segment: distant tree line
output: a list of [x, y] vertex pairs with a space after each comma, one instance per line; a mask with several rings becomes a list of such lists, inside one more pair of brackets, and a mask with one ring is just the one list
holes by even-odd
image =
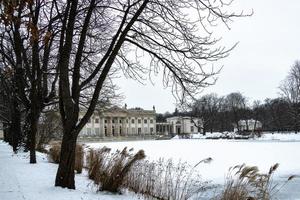
[[216, 132], [233, 131], [234, 126], [239, 127], [238, 124], [239, 120], [243, 120], [252, 119], [260, 121], [263, 125], [262, 130], [265, 131], [278, 132], [287, 131], [300, 132], [300, 62], [296, 61], [292, 66], [287, 76], [280, 85], [280, 96], [272, 99], [268, 98], [262, 102], [257, 100], [250, 103], [247, 97], [242, 94], [243, 93], [237, 92], [231, 93], [225, 96], [219, 96], [213, 93], [205, 95], [198, 99], [192, 104], [188, 106], [188, 108], [181, 112], [176, 108], [173, 113], [157, 114], [157, 122], [165, 122], [166, 118], [179, 115], [182, 116], [188, 116], [202, 118], [203, 122], [203, 127], [204, 132]]

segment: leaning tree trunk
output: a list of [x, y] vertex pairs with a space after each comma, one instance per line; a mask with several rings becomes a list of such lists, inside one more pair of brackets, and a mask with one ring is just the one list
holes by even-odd
[[64, 127], [64, 132], [61, 146], [60, 161], [57, 173], [56, 175], [55, 186], [59, 186], [64, 188], [75, 189], [75, 178], [74, 180], [75, 175], [74, 171], [75, 159], [75, 151], [76, 147], [77, 135], [76, 130], [71, 130], [73, 129]]

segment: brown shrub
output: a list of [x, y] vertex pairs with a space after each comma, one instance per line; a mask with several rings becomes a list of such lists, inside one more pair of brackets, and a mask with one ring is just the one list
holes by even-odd
[[[49, 162], [57, 163], [57, 165], [60, 161], [61, 147], [61, 142], [55, 142], [50, 144], [50, 148], [48, 154], [48, 158]], [[83, 146], [79, 144], [76, 144], [75, 157], [75, 162], [74, 169], [77, 173], [81, 173], [82, 172], [83, 164], [84, 153]]]
[[113, 160], [111, 167], [108, 167], [106, 173], [102, 173], [107, 175], [102, 176], [101, 182], [102, 184], [101, 190], [104, 190], [114, 192], [120, 192], [120, 188], [123, 184], [125, 176], [126, 176], [132, 167], [136, 162], [145, 158], [145, 155], [143, 150], [138, 151], [137, 153], [133, 155], [129, 154], [128, 153], [126, 146], [122, 151], [122, 152], [114, 154], [113, 157], [112, 162]]
[[149, 199], [171, 200], [184, 200], [188, 199], [192, 197], [196, 199], [201, 199], [201, 195], [203, 195], [207, 189], [212, 188], [209, 182], [203, 182], [199, 174], [197, 173], [195, 168], [201, 163], [208, 163], [213, 159], [209, 158], [201, 161], [193, 167], [189, 165], [185, 162], [180, 162], [175, 165], [171, 159], [166, 161], [162, 159], [155, 161], [151, 162], [147, 161], [142, 161], [135, 164], [130, 171], [126, 177], [126, 181], [124, 182], [124, 186], [130, 190], [140, 194]]
[[48, 154], [48, 158], [49, 162], [57, 163], [57, 165], [60, 161], [60, 155], [61, 143], [59, 142], [54, 142], [56, 143], [52, 143], [51, 142], [50, 147]]
[[269, 200], [289, 181], [294, 178], [294, 176], [290, 176], [283, 185], [280, 186], [273, 183], [273, 176], [279, 165], [280, 164], [276, 164], [270, 167], [269, 173], [260, 173], [257, 167], [251, 167], [243, 165], [238, 165], [234, 167], [229, 169], [228, 175], [226, 179], [225, 185], [220, 195], [219, 195], [214, 199], [227, 200]]
[[105, 159], [105, 158], [109, 153], [111, 150], [111, 149], [104, 147], [98, 150], [90, 149], [88, 154], [86, 157], [86, 162], [88, 170], [88, 173], [89, 179], [93, 180], [96, 185], [100, 184], [100, 177], [99, 179], [101, 168], [104, 164], [103, 163]]
[[110, 149], [105, 147], [99, 150], [90, 150], [89, 154], [87, 157], [87, 161], [89, 168], [89, 178], [95, 181], [93, 182], [98, 185], [100, 191], [108, 191], [116, 193], [121, 191], [120, 190], [123, 185], [126, 176], [132, 167], [136, 162], [145, 158], [145, 155], [143, 150], [138, 151], [136, 154], [131, 154], [125, 147], [121, 152], [117, 151], [114, 153], [110, 153]]
[[84, 157], [84, 153], [83, 146], [79, 144], [76, 144], [75, 155], [75, 163], [74, 170], [78, 173], [82, 173], [83, 165]]

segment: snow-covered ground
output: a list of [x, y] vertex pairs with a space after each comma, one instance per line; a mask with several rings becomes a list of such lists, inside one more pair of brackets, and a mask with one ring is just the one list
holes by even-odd
[[48, 162], [44, 154], [37, 154], [38, 164], [33, 165], [28, 163], [29, 159], [27, 153], [13, 154], [11, 148], [0, 140], [0, 200], [77, 200], [137, 200], [138, 198], [130, 194], [124, 195], [117, 195], [100, 192], [97, 193], [91, 182], [87, 179], [85, 175], [76, 175], [76, 190], [62, 189], [63, 188], [54, 187], [54, 183], [57, 167], [57, 165]]
[[258, 138], [257, 139], [257, 140], [270, 141], [270, 140], [273, 141], [275, 140], [280, 141], [299, 141], [300, 143], [300, 133], [297, 133], [297, 134], [293, 132], [294, 133], [283, 133], [285, 134], [279, 133], [267, 133], [262, 135], [262, 137]]
[[[271, 141], [269, 140], [288, 141], [300, 141], [300, 133], [297, 134], [293, 132], [282, 133], [278, 133], [264, 132], [266, 133], [262, 133], [262, 136], [258, 138], [259, 137], [252, 138], [250, 137], [250, 139], [258, 140]], [[208, 132], [204, 135], [199, 133], [200, 134], [193, 134], [189, 136], [191, 140], [192, 139], [220, 139], [224, 138], [233, 139], [237, 137], [237, 138], [241, 139], [244, 137], [246, 140], [249, 136], [246, 136], [238, 135], [233, 132], [222, 132], [224, 133], [218, 132], [214, 132], [212, 133]], [[182, 139], [178, 136], [176, 136], [171, 139]]]
[[[276, 134], [272, 135], [270, 134], [258, 139], [244, 140], [223, 140], [183, 139], [147, 141], [116, 142], [96, 143], [85, 143], [91, 148], [96, 148], [106, 146], [115, 149], [121, 149], [125, 147], [132, 147], [136, 150], [143, 149], [147, 155], [147, 159], [154, 160], [161, 158], [167, 159], [172, 158], [175, 162], [179, 160], [186, 161], [192, 165], [194, 165], [204, 158], [212, 157], [212, 162], [208, 164], [202, 164], [198, 166], [198, 171], [202, 176], [204, 180], [210, 180], [215, 184], [222, 184], [229, 168], [239, 164], [256, 165], [264, 172], [268, 172], [270, 166], [276, 163], [280, 164], [274, 179], [276, 183], [283, 183], [291, 174], [300, 176], [300, 140], [299, 136], [295, 134], [285, 135]], [[57, 168], [57, 165], [48, 162], [44, 154], [38, 154], [38, 164], [32, 165], [28, 163], [28, 153], [13, 154], [11, 148], [6, 144], [0, 141], [0, 200], [46, 200], [50, 199], [65, 200], [74, 200], [78, 199], [83, 200], [95, 199], [108, 200], [136, 200], [139, 198], [133, 194], [129, 193], [122, 195], [117, 195], [101, 192], [97, 192], [90, 180], [88, 180], [86, 174], [76, 175], [76, 190], [72, 190], [59, 188], [53, 186]], [[296, 178], [289, 182], [277, 195], [277, 199], [294, 200], [300, 200], [300, 178]]]
[[[115, 149], [121, 149], [125, 147], [132, 148], [132, 146], [135, 150], [144, 149], [149, 160], [154, 160], [162, 158], [186, 161], [192, 165], [194, 165], [204, 158], [212, 157], [213, 161], [209, 164], [203, 164], [198, 167], [198, 169], [204, 179], [213, 181], [213, 183], [222, 184], [229, 168], [236, 165], [245, 163], [247, 165], [254, 166], [258, 166], [262, 172], [268, 172], [270, 166], [276, 163], [280, 164], [275, 177], [276, 182], [283, 182], [291, 175], [300, 175], [300, 141], [289, 141], [271, 140], [274, 138], [266, 139], [270, 136], [266, 136], [262, 139], [256, 140], [198, 140], [184, 139], [172, 140], [150, 141], [113, 142], [99, 143], [87, 143], [88, 147], [95, 148], [106, 146]], [[279, 199], [300, 199], [300, 178], [296, 178], [289, 182], [278, 194]]]

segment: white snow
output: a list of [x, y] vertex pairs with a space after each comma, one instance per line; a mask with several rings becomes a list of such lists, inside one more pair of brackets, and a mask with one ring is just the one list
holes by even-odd
[[[269, 168], [276, 163], [281, 164], [276, 172], [275, 181], [281, 182], [287, 179], [290, 175], [300, 175], [300, 142], [294, 141], [267, 140], [267, 135], [264, 140], [225, 140], [221, 139], [217, 140], [187, 139], [168, 140], [148, 141], [115, 142], [97, 143], [88, 143], [86, 144], [92, 148], [96, 148], [106, 146], [115, 149], [121, 149], [125, 147], [132, 148], [132, 146], [135, 150], [144, 149], [149, 160], [155, 160], [161, 158], [186, 161], [192, 165], [194, 165], [203, 159], [210, 157], [214, 160], [209, 164], [203, 164], [198, 167], [198, 169], [205, 180], [212, 180], [213, 183], [222, 184], [229, 168], [233, 166], [245, 163], [247, 165], [254, 166], [258, 166], [262, 172], [268, 172]], [[294, 188], [300, 188], [300, 178], [296, 178], [290, 182], [280, 191], [279, 196], [284, 196], [284, 199], [300, 199], [300, 191]]]
[[[92, 143], [85, 143], [92, 148], [96, 148], [105, 146], [115, 149], [121, 149], [127, 146], [129, 148], [133, 147], [135, 150], [144, 149], [148, 159], [153, 160], [161, 158], [185, 161], [193, 165], [205, 158], [211, 157], [214, 160], [209, 164], [199, 164], [198, 169], [204, 180], [210, 180], [215, 184], [222, 184], [229, 168], [239, 164], [256, 165], [264, 172], [268, 172], [270, 166], [276, 163], [280, 164], [274, 179], [276, 183], [281, 183], [287, 179], [290, 175], [300, 175], [300, 134], [291, 134], [287, 135], [279, 134], [265, 134], [262, 138], [247, 140], [233, 140], [185, 139], [163, 140], [120, 142]], [[58, 166], [48, 162], [44, 154], [37, 153], [38, 164], [32, 165], [28, 163], [28, 153], [13, 154], [11, 149], [7, 144], [0, 141], [0, 200], [48, 200], [52, 199], [63, 200], [74, 200], [78, 199], [83, 200], [97, 199], [106, 200], [136, 200], [140, 198], [130, 192], [123, 195], [117, 195], [108, 193], [98, 192], [91, 181], [87, 179], [86, 174], [76, 175], [76, 190], [63, 189], [58, 187], [54, 187], [54, 183], [56, 172]], [[278, 199], [300, 200], [300, 178], [296, 178], [287, 184], [277, 195]]]
[[294, 133], [271, 133], [263, 134], [261, 138], [257, 138], [257, 140], [261, 140], [268, 141], [272, 140], [287, 141], [300, 141], [300, 133], [297, 133], [297, 134], [293, 132]]
[[28, 153], [23, 153], [13, 154], [11, 148], [0, 140], [0, 200], [78, 200], [134, 200], [138, 198], [130, 194], [118, 195], [101, 192], [97, 192], [91, 181], [87, 179], [86, 175], [76, 175], [76, 190], [65, 189], [53, 186], [58, 165], [54, 164], [48, 162], [44, 154], [37, 153], [38, 164], [29, 164]]
[[[282, 141], [300, 141], [300, 133], [289, 132], [283, 133], [278, 133], [264, 132], [261, 137], [255, 137], [254, 140], [271, 141], [275, 140]], [[233, 139], [236, 137], [243, 138], [243, 136], [246, 140], [248, 137], [248, 136], [237, 135], [236, 133], [232, 132], [222, 132], [224, 133], [218, 132], [211, 132], [213, 133], [208, 132], [204, 135], [199, 133], [189, 135], [190, 139], [221, 139], [228, 138]], [[173, 139], [182, 139], [177, 135], [172, 138]], [[252, 139], [251, 136], [250, 139]]]

